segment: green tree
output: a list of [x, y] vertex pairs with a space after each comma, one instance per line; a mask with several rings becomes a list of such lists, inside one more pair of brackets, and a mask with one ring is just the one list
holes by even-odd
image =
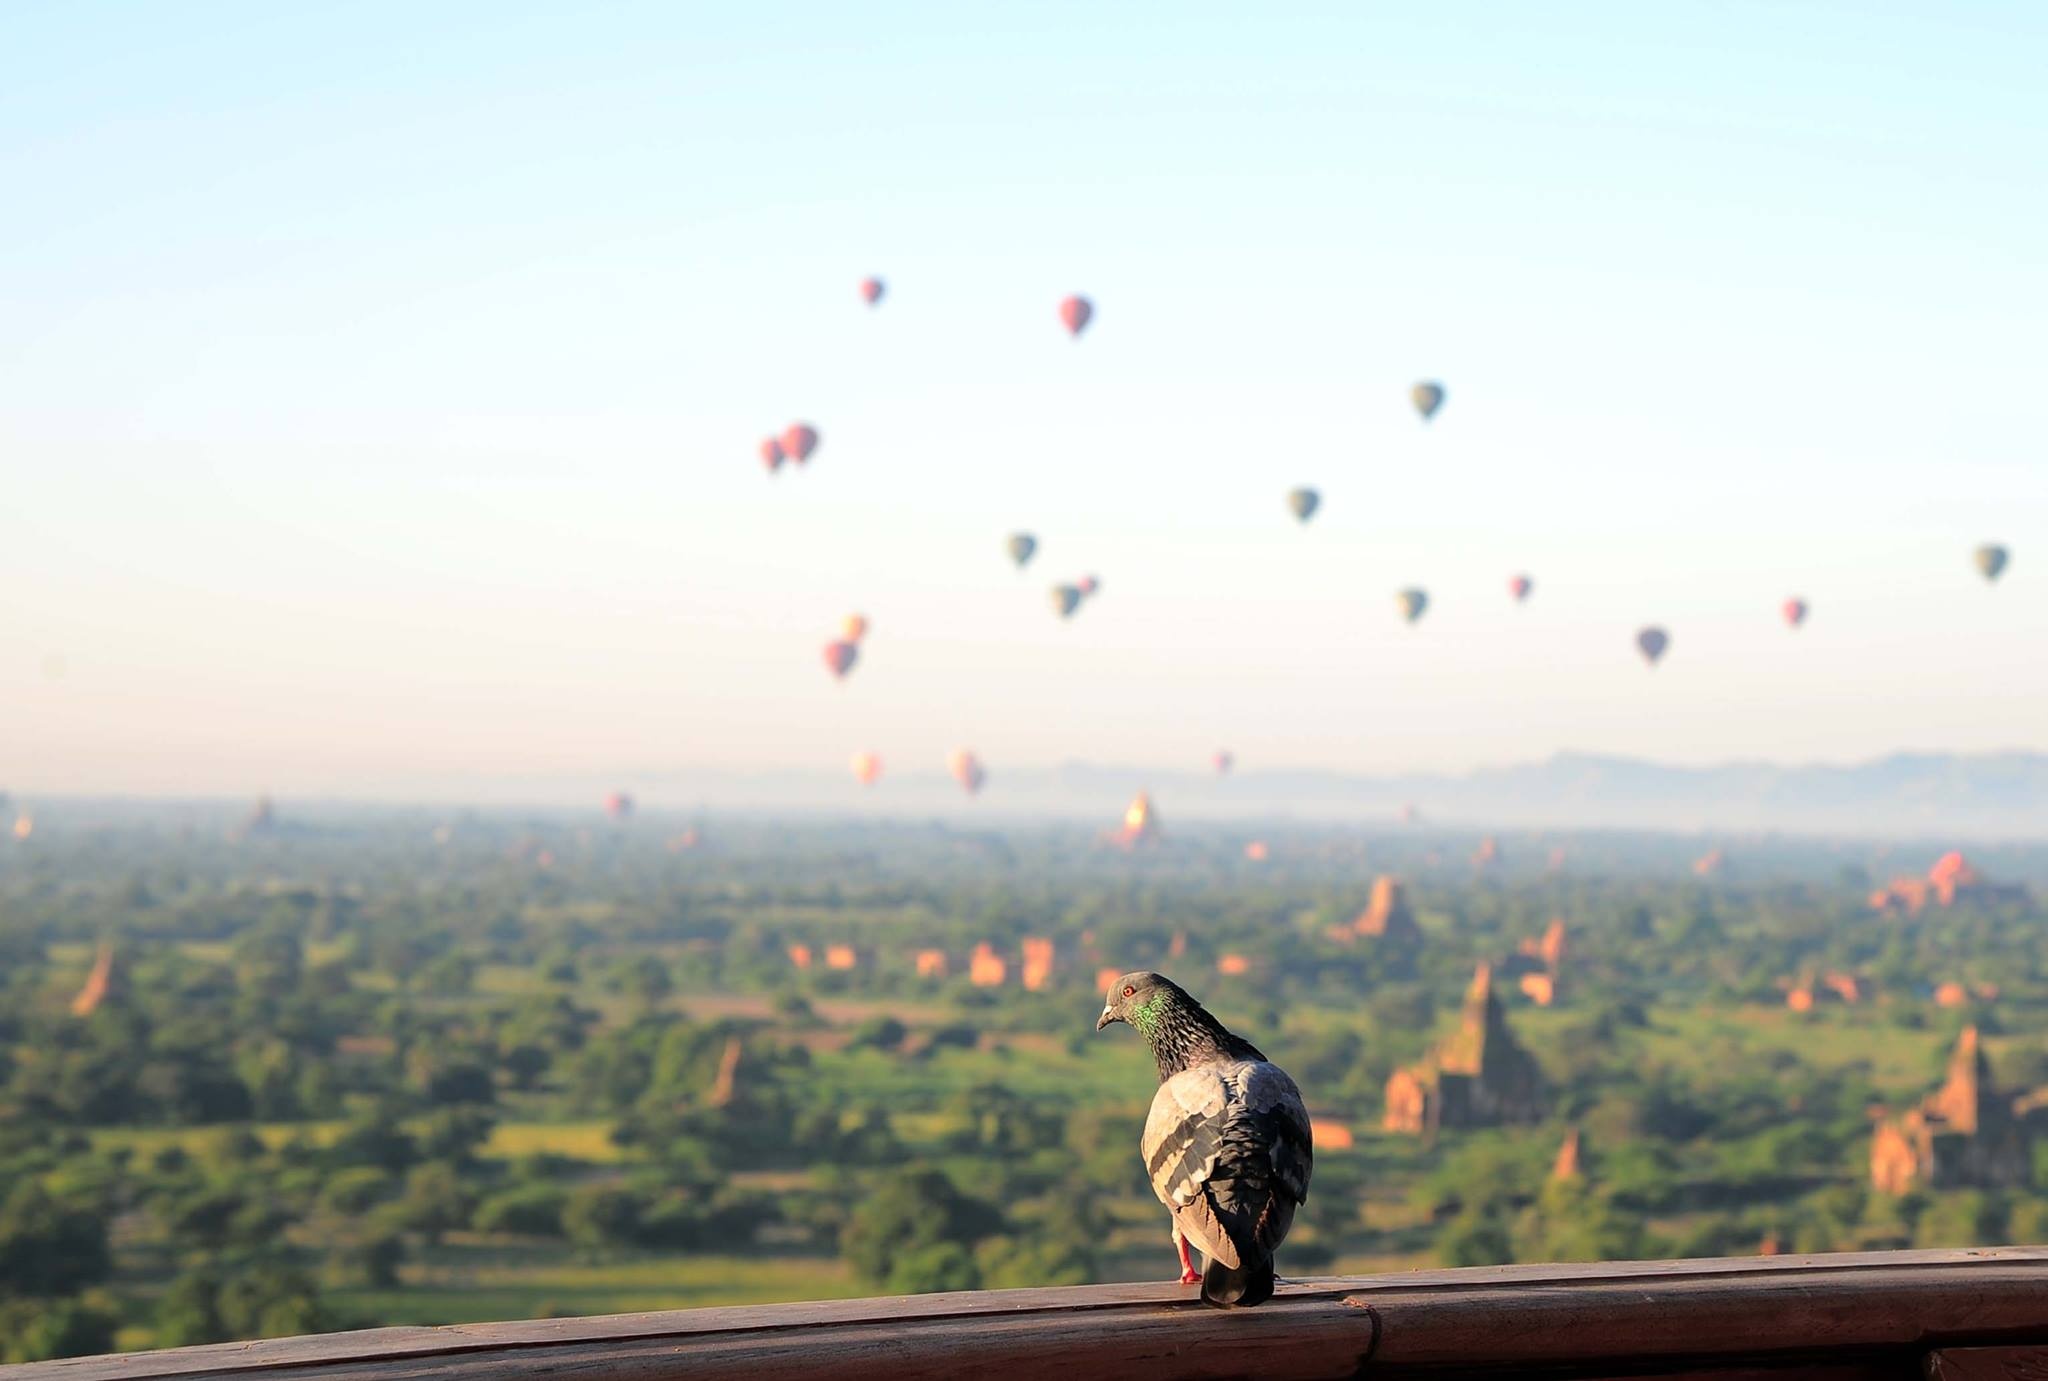
[[562, 1206], [561, 1221], [564, 1233], [578, 1246], [590, 1249], [626, 1244], [633, 1240], [643, 1207], [641, 1197], [622, 1187], [611, 1185], [585, 1185], [571, 1192]]
[[296, 1264], [284, 1259], [253, 1259], [232, 1270], [212, 1262], [176, 1277], [160, 1298], [156, 1315], [156, 1344], [163, 1347], [330, 1331], [335, 1323], [320, 1303], [314, 1284]]
[[512, 1187], [486, 1198], [478, 1207], [472, 1221], [477, 1231], [535, 1236], [559, 1237], [564, 1233], [563, 1216], [568, 1194], [556, 1185], [545, 1183], [528, 1183]]
[[437, 1241], [443, 1233], [468, 1226], [476, 1204], [458, 1168], [445, 1161], [430, 1161], [414, 1167], [408, 1172], [403, 1194], [383, 1211], [384, 1219], [396, 1226], [422, 1234], [430, 1242]]
[[405, 1259], [405, 1244], [401, 1237], [393, 1233], [374, 1233], [367, 1237], [343, 1244], [330, 1257], [333, 1276], [338, 1283], [375, 1289], [392, 1289], [400, 1284], [399, 1268]]
[[1515, 1259], [1509, 1232], [1499, 1213], [1486, 1205], [1465, 1210], [1445, 1224], [1438, 1237], [1437, 1250], [1439, 1259], [1445, 1266], [1474, 1266], [1512, 1263]]
[[[973, 1261], [966, 1249], [1001, 1229], [1000, 1215], [988, 1204], [963, 1194], [945, 1174], [933, 1169], [904, 1171], [885, 1177], [849, 1215], [841, 1234], [842, 1255], [869, 1282], [893, 1290], [899, 1288], [898, 1263], [918, 1259], [917, 1271], [928, 1274], [940, 1268], [956, 1272], [960, 1269], [954, 1256], [926, 1253], [945, 1244], [960, 1247], [966, 1271], [973, 1274]], [[921, 1288], [974, 1288], [924, 1284]]]
[[75, 1299], [30, 1299], [0, 1300], [0, 1363], [13, 1364], [109, 1352], [113, 1350], [116, 1321], [111, 1313]]
[[884, 1287], [889, 1293], [899, 1295], [980, 1289], [981, 1278], [973, 1255], [966, 1245], [956, 1242], [943, 1242], [896, 1252]]
[[0, 1207], [0, 1293], [39, 1296], [65, 1296], [108, 1277], [113, 1266], [104, 1219], [90, 1210], [61, 1203], [32, 1180], [17, 1184]]

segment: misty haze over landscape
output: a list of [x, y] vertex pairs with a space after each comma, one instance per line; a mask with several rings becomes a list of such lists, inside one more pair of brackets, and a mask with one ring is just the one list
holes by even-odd
[[[988, 792], [970, 802], [943, 772], [891, 772], [886, 784], [863, 792], [834, 771], [622, 770], [611, 777], [524, 777], [416, 785], [385, 798], [286, 797], [295, 808], [379, 805], [489, 809], [587, 809], [609, 789], [626, 785], [646, 809], [874, 820], [928, 820], [966, 827], [1035, 822], [1110, 823], [1134, 791], [1151, 792], [1166, 822], [1273, 822], [1295, 826], [1421, 826], [1658, 832], [1782, 832], [1858, 838], [1951, 838], [1955, 840], [2037, 840], [2048, 837], [2048, 753], [1940, 754], [1904, 752], [1869, 762], [1788, 766], [1758, 762], [1690, 766], [1565, 751], [1540, 762], [1462, 772], [1406, 772], [1381, 776], [1291, 768], [1235, 768], [1226, 774], [1075, 761], [1048, 768], [993, 768]], [[124, 807], [147, 814], [146, 797], [130, 797]]]
[[648, 808], [938, 819], [961, 824], [1039, 819], [1111, 822], [1135, 790], [1151, 791], [1166, 819], [1217, 821], [1268, 819], [1308, 824], [1389, 824], [1411, 809], [1419, 822], [1443, 826], [1655, 830], [1774, 830], [1855, 837], [1935, 835], [1983, 839], [2048, 837], [2048, 753], [2012, 752], [1988, 754], [1900, 753], [1864, 763], [1783, 765], [1745, 761], [1701, 768], [1595, 754], [1561, 753], [1539, 762], [1456, 773], [1361, 774], [1239, 766], [1227, 774], [1083, 762], [1014, 770], [992, 762], [988, 790], [969, 802], [942, 771], [892, 771], [878, 787], [864, 793], [839, 772], [622, 770], [611, 776], [502, 778], [394, 789], [389, 799], [461, 806], [586, 805], [614, 787], [628, 786]]

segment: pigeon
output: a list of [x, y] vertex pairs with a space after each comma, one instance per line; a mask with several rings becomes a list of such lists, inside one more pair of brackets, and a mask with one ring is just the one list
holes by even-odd
[[[1297, 1206], [1305, 1200], [1313, 1163], [1310, 1122], [1295, 1082], [1251, 1044], [1228, 1031], [1188, 993], [1160, 974], [1133, 971], [1111, 984], [1096, 1030], [1121, 1020], [1138, 1029], [1151, 1047], [1161, 1079], [1141, 1137], [1141, 1153], [1152, 1188], [1171, 1215], [1182, 1285], [1200, 1283], [1203, 1302], [1218, 1308], [1255, 1306], [1271, 1298], [1275, 1283], [1273, 1254], [1289, 1230]], [[1189, 1243], [1204, 1252], [1205, 1270], [1194, 1272]]]

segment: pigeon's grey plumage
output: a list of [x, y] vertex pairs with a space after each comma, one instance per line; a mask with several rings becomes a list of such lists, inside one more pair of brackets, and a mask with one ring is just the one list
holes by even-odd
[[[1127, 973], [1111, 985], [1097, 1029], [1119, 1020], [1138, 1028], [1152, 1049], [1161, 1079], [1140, 1142], [1151, 1187], [1173, 1216], [1176, 1244], [1193, 1243], [1207, 1258], [1201, 1278], [1203, 1301], [1217, 1306], [1253, 1306], [1271, 1297], [1274, 1281], [1273, 1254], [1290, 1227], [1296, 1207], [1305, 1200], [1313, 1163], [1309, 1119], [1294, 1081], [1252, 1045], [1229, 1032], [1180, 987], [1156, 973]], [[1182, 1246], [1183, 1281], [1192, 1281], [1192, 1270]]]

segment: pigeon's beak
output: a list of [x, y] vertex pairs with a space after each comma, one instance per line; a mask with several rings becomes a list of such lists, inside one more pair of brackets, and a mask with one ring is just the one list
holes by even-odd
[[1111, 1007], [1106, 1005], [1096, 1024], [1096, 1030], [1100, 1031], [1110, 1024], [1120, 1019]]

